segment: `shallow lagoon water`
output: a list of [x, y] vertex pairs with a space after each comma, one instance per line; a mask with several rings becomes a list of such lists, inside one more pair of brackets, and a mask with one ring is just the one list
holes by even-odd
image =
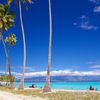
[[[91, 85], [92, 85], [94, 89], [100, 90], [100, 82], [51, 82], [51, 87], [54, 89], [67, 89], [71, 90], [69, 89], [74, 90], [88, 90], [90, 86]], [[46, 82], [25, 82], [25, 87], [28, 87], [32, 85], [33, 84], [34, 84], [36, 88], [44, 87], [45, 83]], [[20, 85], [19, 84], [19, 82], [16, 82], [16, 86]]]

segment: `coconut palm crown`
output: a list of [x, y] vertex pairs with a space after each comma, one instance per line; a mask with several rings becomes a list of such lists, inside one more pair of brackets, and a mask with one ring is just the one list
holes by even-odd
[[10, 6], [8, 5], [6, 5], [0, 4], [0, 31], [2, 32], [7, 31], [10, 27], [14, 25], [14, 19], [15, 17], [13, 12], [10, 12], [8, 11]]
[[21, 1], [27, 10], [27, 3], [33, 4], [31, 3], [33, 3], [32, 0], [7, 0], [8, 5], [9, 5], [14, 1], [18, 6], [19, 2], [20, 1]]
[[6, 41], [9, 45], [10, 46], [14, 46], [16, 44], [17, 40], [16, 39], [16, 35], [12, 33], [7, 37], [6, 36], [5, 43]]

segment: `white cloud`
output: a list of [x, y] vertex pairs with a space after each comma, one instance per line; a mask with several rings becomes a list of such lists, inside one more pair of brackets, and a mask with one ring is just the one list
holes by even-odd
[[[60, 70], [56, 71], [51, 71], [51, 76], [58, 76], [71, 75], [69, 76], [74, 75], [82, 76], [87, 75], [100, 75], [100, 70], [88, 71], [78, 71], [64, 70]], [[25, 73], [25, 77], [35, 77], [42, 76], [46, 76], [46, 71], [43, 71], [39, 72], [33, 72]], [[14, 75], [18, 78], [22, 77], [21, 76], [21, 74], [19, 73], [13, 72]]]
[[83, 29], [90, 30], [94, 30], [98, 29], [98, 27], [88, 23], [89, 22], [85, 22], [81, 23], [79, 27]]
[[[17, 72], [12, 72], [12, 73], [15, 77], [20, 78], [22, 74]], [[4, 76], [5, 72], [4, 71], [0, 71], [0, 74], [3, 74]], [[9, 74], [9, 72], [5, 73], [8, 74]]]
[[79, 23], [75, 22], [77, 23], [74, 23], [74, 25], [80, 28], [87, 30], [97, 30], [99, 28], [97, 26], [90, 24], [88, 23], [90, 22], [85, 22]]
[[96, 65], [100, 64], [100, 61], [89, 61], [91, 62], [86, 62], [86, 64], [92, 65]]
[[72, 24], [80, 28], [87, 30], [97, 30], [98, 28], [98, 27], [94, 25], [89, 22], [89, 17], [85, 16], [87, 15], [82, 15], [78, 20], [77, 22], [74, 22], [74, 24]]
[[[88, 75], [100, 75], [100, 70], [90, 71], [78, 71], [64, 70], [59, 70], [57, 71], [51, 71], [51, 76], [58, 76], [71, 75], [69, 76], [73, 75], [77, 75], [81, 76]], [[32, 72], [24, 74], [26, 75], [26, 77], [40, 76], [46, 76], [46, 71], [42, 71], [44, 72]]]
[[95, 4], [100, 4], [100, 0], [89, 0], [89, 2], [91, 2]]
[[31, 67], [26, 67], [26, 71], [34, 71], [34, 68], [33, 70], [34, 66], [33, 68]]
[[82, 15], [80, 18], [80, 19], [85, 20], [89, 19], [89, 17], [85, 15]]
[[100, 68], [100, 65], [96, 65], [89, 67], [95, 69]]
[[[68, 76], [76, 75], [80, 76], [91, 75], [100, 75], [100, 70], [96, 70], [86, 71], [80, 71], [74, 70], [76, 71], [68, 70], [53, 70], [55, 71], [51, 71], [50, 75], [51, 73], [51, 76], [61, 76], [70, 75]], [[31, 72], [25, 73], [25, 77], [35, 77], [42, 76], [46, 76], [47, 71], [46, 73], [46, 71], [42, 71], [38, 72]], [[22, 73], [21, 75], [21, 73], [13, 72], [11, 73], [14, 75], [16, 76], [14, 77], [21, 78]], [[100, 65], [96, 65], [98, 66], [91, 66], [91, 68], [100, 68]], [[3, 70], [2, 72], [1, 70], [0, 73], [4, 74]]]
[[95, 0], [88, 0], [91, 2], [95, 3], [97, 1]]
[[95, 13], [100, 13], [100, 6], [96, 6], [93, 11]]
[[100, 0], [88, 0], [91, 2], [95, 4], [95, 6], [93, 10], [94, 13], [100, 13]]
[[5, 72], [4, 71], [0, 71], [0, 74], [5, 74]]

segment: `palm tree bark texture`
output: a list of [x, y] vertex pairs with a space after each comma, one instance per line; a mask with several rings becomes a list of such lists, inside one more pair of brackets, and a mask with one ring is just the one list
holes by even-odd
[[51, 4], [51, 0], [49, 0], [49, 17], [50, 21], [49, 19], [50, 23], [50, 34], [49, 41], [49, 45], [48, 58], [48, 67], [47, 71], [46, 82], [45, 86], [43, 90], [43, 92], [51, 92], [50, 81], [50, 70], [51, 64], [51, 60], [52, 56], [51, 58], [52, 52], [52, 17]]

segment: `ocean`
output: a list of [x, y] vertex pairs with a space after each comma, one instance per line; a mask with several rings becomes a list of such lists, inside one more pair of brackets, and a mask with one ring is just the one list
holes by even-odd
[[[90, 85], [95, 89], [100, 90], [100, 82], [51, 82], [51, 88], [56, 89], [67, 89], [71, 90], [69, 89], [74, 90], [88, 90], [90, 86]], [[45, 83], [46, 82], [25, 82], [24, 86], [25, 84], [25, 87], [28, 87], [32, 85], [33, 83], [36, 88], [44, 87]], [[16, 86], [20, 85], [19, 84], [19, 82], [16, 82]]]

